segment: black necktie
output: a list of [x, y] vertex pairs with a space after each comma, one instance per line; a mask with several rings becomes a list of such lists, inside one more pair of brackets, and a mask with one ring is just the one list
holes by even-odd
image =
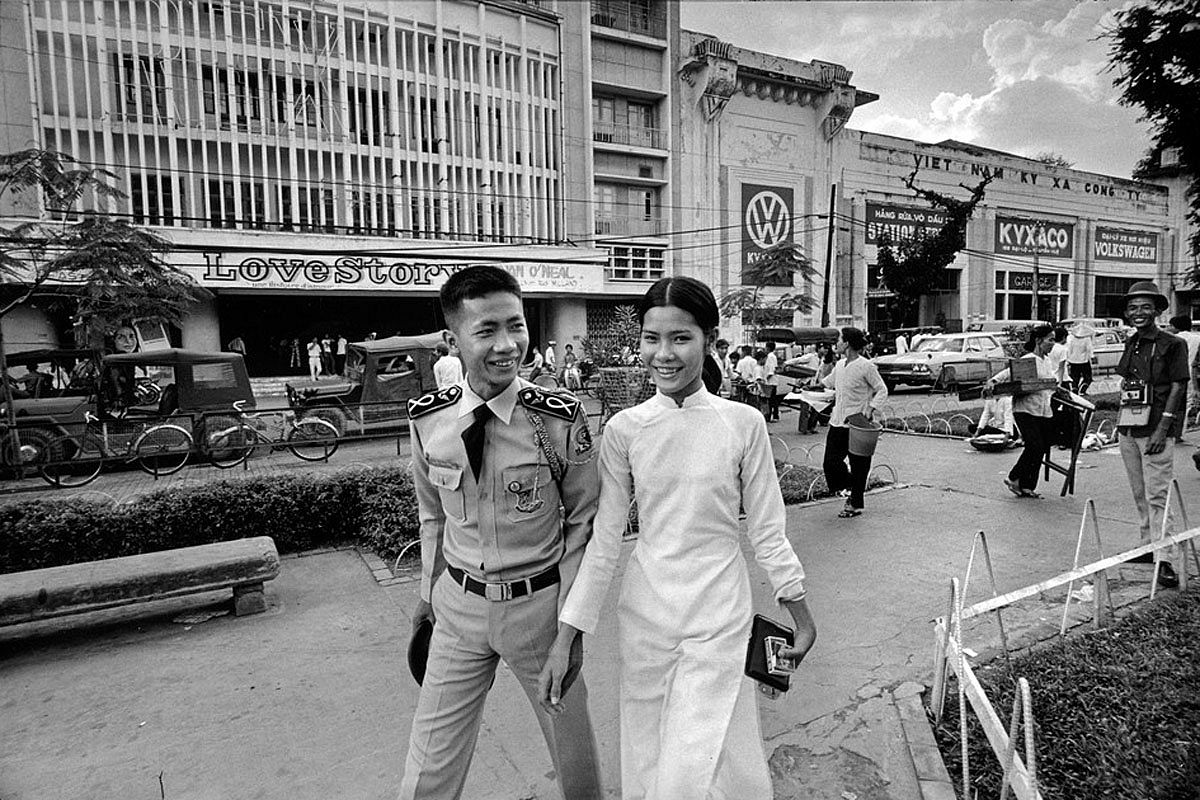
[[473, 410], [474, 420], [468, 428], [461, 434], [472, 471], [477, 481], [481, 472], [486, 424], [493, 415], [486, 402]]

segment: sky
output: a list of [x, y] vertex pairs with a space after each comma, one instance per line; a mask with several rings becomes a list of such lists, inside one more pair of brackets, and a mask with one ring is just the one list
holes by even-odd
[[686, 29], [710, 33], [737, 46], [806, 61], [821, 59], [850, 68], [855, 87], [880, 95], [880, 99], [855, 110], [848, 127], [929, 142], [953, 139], [1030, 157], [1049, 151], [1063, 156], [1078, 169], [1126, 178], [1151, 143], [1147, 125], [1138, 122], [1139, 110], [1119, 105], [1107, 59], [1108, 44], [1101, 36], [1123, 4], [1101, 0], [845, 0], [730, 2], [683, 0], [680, 23]]

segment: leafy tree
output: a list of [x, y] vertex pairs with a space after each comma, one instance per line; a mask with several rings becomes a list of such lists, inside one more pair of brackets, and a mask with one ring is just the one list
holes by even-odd
[[[206, 293], [185, 273], [167, 264], [162, 257], [171, 249], [167, 240], [118, 218], [91, 212], [79, 212], [76, 207], [87, 194], [101, 202], [125, 196], [109, 182], [116, 176], [105, 170], [83, 164], [67, 154], [36, 148], [0, 155], [0, 197], [32, 192], [38, 197], [39, 219], [0, 225], [0, 319], [36, 296], [74, 304], [76, 317], [82, 322], [89, 344], [95, 344], [119, 325], [137, 319], [179, 324], [189, 306]], [[11, 388], [6, 380], [0, 382], [10, 427], [15, 421]], [[3, 334], [0, 326], [0, 375], [8, 374]]]
[[597, 334], [583, 339], [581, 343], [585, 356], [597, 367], [619, 366], [628, 364], [630, 359], [635, 363], [639, 356], [640, 324], [637, 317], [637, 309], [630, 305], [620, 305], [615, 308], [613, 318], [605, 330]]
[[753, 284], [735, 288], [724, 294], [719, 301], [720, 314], [726, 318], [741, 318], [747, 320], [749, 339], [754, 342], [759, 329], [766, 326], [782, 312], [810, 311], [814, 306], [814, 302], [808, 291], [800, 292], [789, 292], [776, 296], [763, 295], [763, 288], [767, 286], [793, 286], [796, 274], [802, 276], [806, 285], [810, 285], [815, 274], [814, 267], [799, 245], [793, 242], [781, 241], [764, 250], [760, 258], [746, 270], [745, 275]]
[[986, 176], [974, 188], [959, 184], [971, 194], [967, 200], [961, 200], [919, 187], [913, 182], [917, 174], [915, 170], [905, 178], [905, 184], [916, 196], [945, 211], [947, 218], [943, 227], [934, 233], [918, 232], [911, 238], [895, 243], [885, 234], [879, 235], [877, 263], [884, 284], [893, 294], [888, 300], [888, 311], [893, 327], [903, 327], [906, 321], [914, 321], [921, 297], [934, 291], [940, 284], [946, 268], [966, 245], [966, 225], [984, 195], [986, 187], [993, 179], [991, 175]]
[[1043, 151], [1034, 156], [1034, 160], [1038, 161], [1047, 165], [1065, 168], [1073, 168], [1074, 162], [1068, 160], [1064, 155], [1050, 151]]
[[[1186, 195], [1189, 209], [1187, 217], [1191, 228], [1189, 247], [1193, 259], [1200, 259], [1200, 134], [1200, 34], [1200, 0], [1152, 0], [1116, 12], [1116, 24], [1104, 34], [1109, 40], [1110, 67], [1118, 74], [1113, 83], [1121, 92], [1120, 100], [1124, 105], [1140, 107], [1143, 111], [1142, 119], [1150, 123], [1157, 148], [1177, 148], [1179, 155], [1179, 166], [1188, 179]], [[1188, 278], [1193, 285], [1200, 285], [1200, 261], [1192, 265]]]

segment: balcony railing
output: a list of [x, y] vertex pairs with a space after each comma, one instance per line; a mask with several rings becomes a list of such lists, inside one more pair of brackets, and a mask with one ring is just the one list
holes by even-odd
[[622, 125], [600, 122], [594, 125], [593, 134], [593, 140], [597, 142], [610, 143], [658, 149], [665, 149], [663, 131], [659, 129], [637, 125]]
[[666, 17], [662, 3], [644, 0], [594, 0], [591, 3], [591, 21], [593, 25], [616, 29], [658, 38], [666, 38]]
[[642, 217], [627, 217], [608, 214], [597, 214], [595, 221], [595, 234], [599, 236], [657, 236], [662, 234], [663, 230], [662, 219], [646, 219]]

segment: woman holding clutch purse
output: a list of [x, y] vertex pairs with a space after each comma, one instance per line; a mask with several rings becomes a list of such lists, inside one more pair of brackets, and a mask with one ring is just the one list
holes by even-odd
[[693, 278], [664, 278], [652, 286], [640, 302], [641, 357], [658, 389], [654, 398], [617, 414], [608, 422], [600, 447], [601, 494], [592, 538], [560, 615], [560, 630], [538, 684], [542, 702], [552, 714], [573, 700], [560, 691], [569, 665], [570, 646], [578, 631], [595, 632], [606, 592], [616, 569], [631, 500], [637, 500], [640, 534], [622, 580], [618, 610], [622, 797], [626, 800], [683, 800], [716, 797], [771, 797], [772, 789], [759, 726], [755, 683], [742, 673], [753, 611], [748, 568], [741, 549], [740, 509], [746, 509], [746, 536], [772, 585], [775, 599], [788, 609], [796, 625], [795, 644], [779, 654], [798, 663], [812, 647], [817, 632], [804, 600], [803, 569], [785, 535], [784, 507], [763, 415], [752, 407], [717, 397], [705, 389], [702, 379], [703, 362], [716, 337], [718, 310], [710, 288]]

